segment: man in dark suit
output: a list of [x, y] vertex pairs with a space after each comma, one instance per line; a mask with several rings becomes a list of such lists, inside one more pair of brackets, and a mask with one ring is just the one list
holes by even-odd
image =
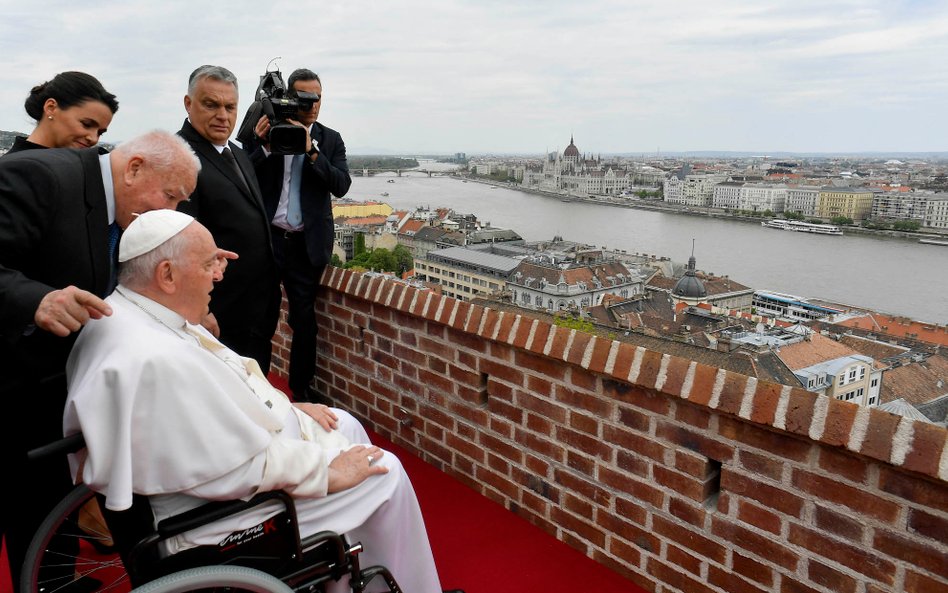
[[293, 332], [290, 355], [289, 384], [296, 401], [318, 401], [322, 399], [310, 385], [315, 375], [317, 326], [314, 304], [320, 278], [331, 257], [334, 235], [331, 196], [343, 197], [351, 185], [344, 143], [339, 133], [317, 122], [322, 96], [321, 82], [317, 74], [307, 69], [297, 69], [288, 77], [287, 86], [291, 93], [309, 93], [316, 96], [309, 109], [299, 109], [296, 120], [288, 121], [307, 130], [299, 155], [271, 155], [267, 142], [271, 124], [265, 115], [258, 122], [254, 132], [261, 145], [251, 152], [263, 193], [268, 219], [272, 224], [273, 245], [289, 307], [288, 323]]
[[238, 254], [239, 258], [229, 263], [224, 280], [216, 285], [210, 306], [212, 317], [205, 325], [226, 345], [240, 354], [255, 359], [265, 375], [269, 372], [272, 347], [271, 340], [276, 328], [280, 304], [279, 279], [276, 273], [269, 225], [254, 170], [244, 151], [229, 140], [236, 123], [238, 96], [237, 80], [233, 73], [223, 67], [206, 65], [198, 68], [191, 74], [184, 104], [188, 117], [179, 133], [192, 147], [203, 164], [196, 189], [188, 201], [181, 204], [179, 210], [192, 215], [211, 232], [218, 246]]
[[65, 401], [65, 362], [78, 331], [89, 319], [111, 314], [111, 308], [102, 300], [114, 287], [109, 241], [131, 222], [135, 214], [161, 208], [175, 208], [194, 188], [200, 164], [188, 145], [171, 133], [155, 131], [121, 143], [111, 154], [100, 154], [96, 148], [24, 151], [0, 158], [0, 401], [3, 405], [0, 424], [0, 472], [5, 481], [0, 491], [0, 533], [4, 533], [15, 588], [25, 551], [43, 518], [72, 487], [65, 459], [27, 463], [26, 451], [62, 437], [63, 406]]

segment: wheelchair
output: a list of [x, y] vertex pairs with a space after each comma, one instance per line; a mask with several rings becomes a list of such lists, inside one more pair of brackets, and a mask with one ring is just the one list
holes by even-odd
[[[134, 495], [132, 507], [122, 511], [106, 510], [103, 497], [80, 483], [51, 511], [35, 535], [25, 557], [20, 584], [20, 593], [89, 593], [96, 591], [120, 593], [178, 593], [186, 591], [221, 589], [259, 593], [320, 593], [328, 583], [348, 577], [352, 593], [361, 593], [375, 577], [383, 579], [390, 593], [402, 593], [389, 569], [379, 565], [362, 568], [359, 561], [362, 543], [349, 543], [344, 536], [328, 530], [300, 539], [293, 498], [283, 491], [263, 492], [246, 501], [214, 501], [156, 524], [146, 496]], [[196, 547], [169, 555], [162, 544], [174, 536], [250, 509], [278, 503], [280, 511], [254, 527], [233, 533], [217, 545]], [[29, 452], [30, 459], [79, 451], [85, 445], [81, 433]], [[105, 521], [88, 520], [99, 516]]]

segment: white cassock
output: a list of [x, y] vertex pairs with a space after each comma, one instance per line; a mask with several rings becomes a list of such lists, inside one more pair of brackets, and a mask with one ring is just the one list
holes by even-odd
[[[362, 566], [381, 564], [389, 568], [403, 590], [412, 593], [441, 592], [424, 522], [411, 484], [396, 456], [387, 452], [377, 462], [389, 468], [388, 473], [370, 477], [356, 487], [328, 495], [328, 465], [335, 456], [352, 444], [370, 444], [367, 434], [355, 418], [338, 409], [339, 429], [328, 433], [268, 383], [253, 360], [239, 356], [222, 345], [202, 327], [189, 325], [182, 316], [122, 286], [107, 299], [113, 310], [112, 316], [90, 321], [79, 336], [67, 363], [68, 395], [64, 419], [64, 435], [82, 431], [87, 446], [83, 454], [72, 459], [74, 475], [83, 460], [82, 481], [104, 496], [109, 510], [129, 509], [133, 493], [148, 495], [158, 520], [212, 500], [246, 499], [258, 492], [282, 489], [294, 496], [302, 537], [327, 529], [363, 543]], [[229, 534], [258, 524], [274, 511], [263, 508], [180, 536], [168, 545], [171, 552], [203, 544], [215, 545]], [[384, 584], [373, 579], [373, 589]]]

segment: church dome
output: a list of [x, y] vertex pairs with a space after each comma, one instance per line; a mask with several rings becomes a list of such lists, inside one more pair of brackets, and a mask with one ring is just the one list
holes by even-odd
[[701, 299], [707, 297], [707, 292], [701, 280], [696, 276], [695, 269], [696, 260], [693, 254], [689, 260], [688, 268], [685, 273], [676, 284], [672, 291], [675, 296], [687, 299]]
[[579, 157], [580, 155], [578, 148], [574, 144], [573, 138], [571, 135], [570, 145], [564, 150], [563, 157]]

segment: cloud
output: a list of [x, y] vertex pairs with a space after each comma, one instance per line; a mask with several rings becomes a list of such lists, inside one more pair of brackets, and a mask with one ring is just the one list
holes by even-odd
[[[232, 69], [241, 81], [241, 113], [249, 105], [255, 87], [271, 59], [285, 73], [305, 65], [323, 76], [325, 97], [321, 120], [340, 131], [352, 149], [371, 146], [398, 151], [533, 152], [564, 146], [573, 132], [585, 151], [599, 152], [714, 149], [821, 150], [841, 143], [827, 137], [855, 139], [845, 150], [862, 150], [860, 126], [869, 118], [882, 125], [872, 139], [874, 149], [941, 150], [948, 126], [940, 115], [948, 90], [939, 60], [948, 45], [948, 7], [945, 2], [858, 0], [683, 1], [663, 3], [640, 0], [539, 1], [447, 0], [442, 2], [353, 0], [345, 3], [236, 0], [221, 7], [174, 0], [158, 3], [99, 2], [94, 5], [59, 1], [11, 5], [0, 28], [0, 49], [7, 65], [0, 91], [0, 129], [29, 131], [31, 124], [21, 109], [28, 88], [60, 71], [75, 68], [97, 75], [122, 104], [106, 139], [119, 140], [157, 126], [176, 130], [185, 116], [182, 103], [188, 73], [199, 64], [216, 63]], [[796, 121], [792, 136], [770, 122], [791, 111]], [[898, 117], [897, 110], [911, 106], [912, 117]]]

